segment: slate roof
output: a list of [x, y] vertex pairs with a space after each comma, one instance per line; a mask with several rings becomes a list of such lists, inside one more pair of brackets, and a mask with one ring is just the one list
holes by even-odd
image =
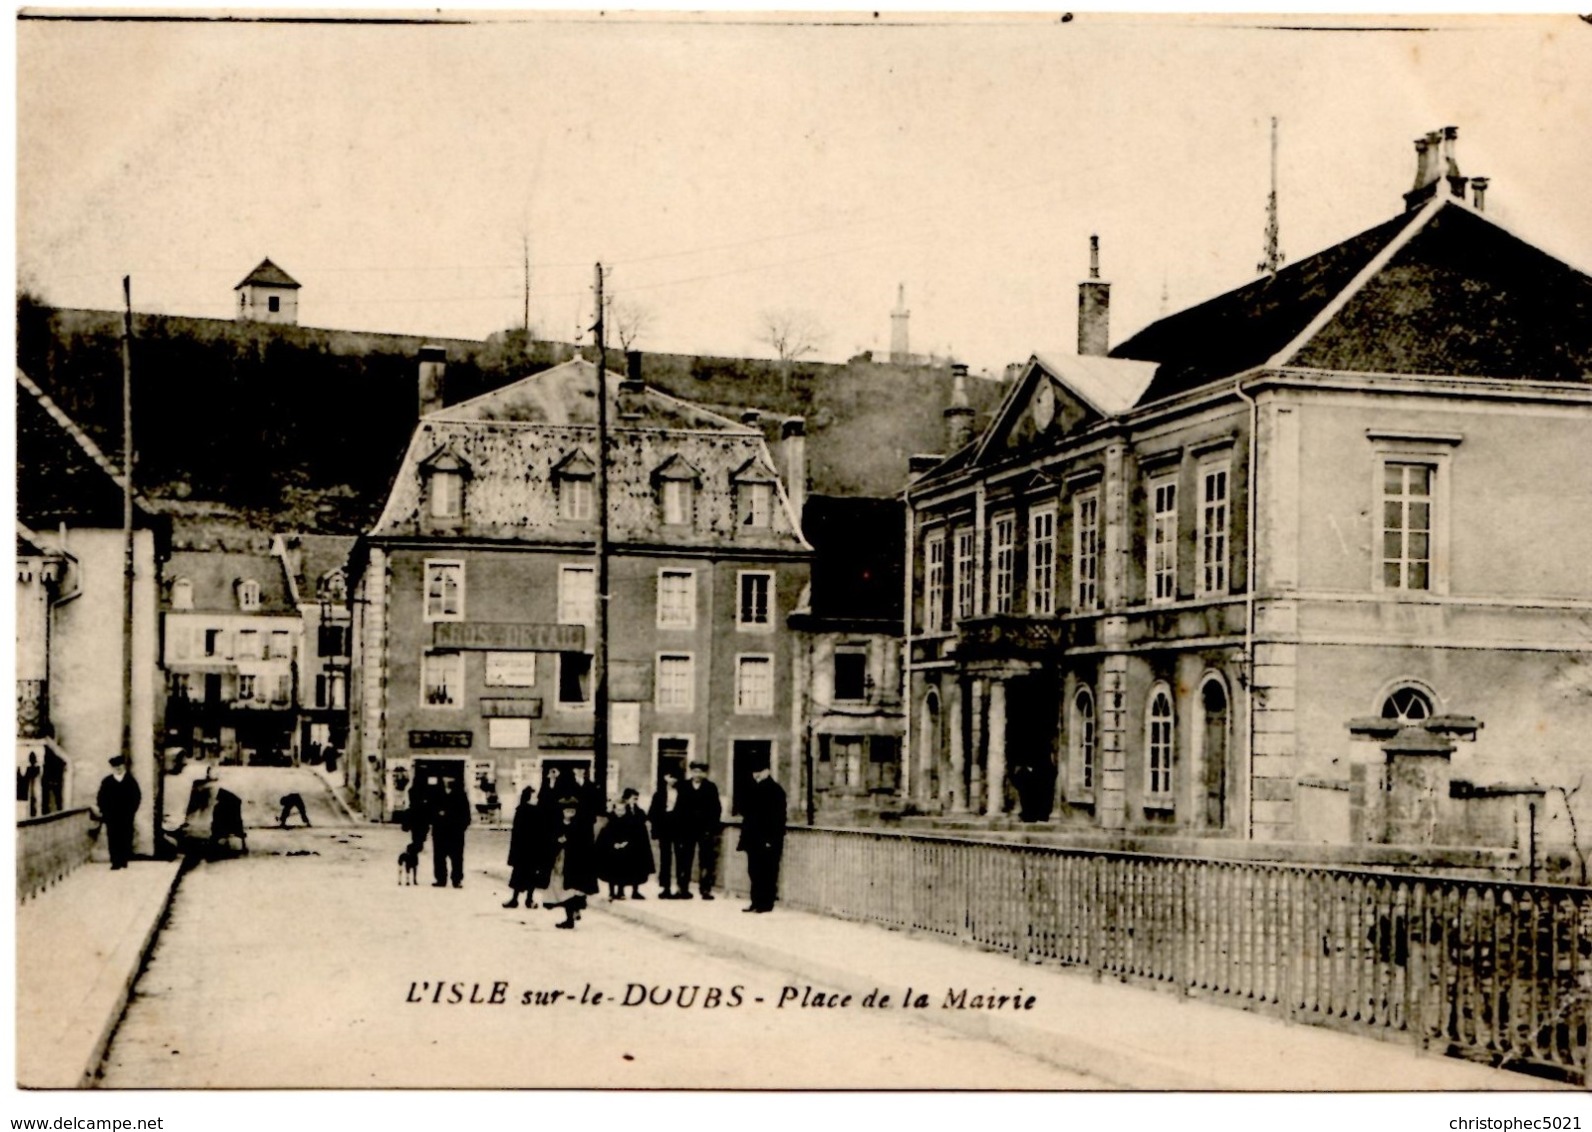
[[[431, 536], [436, 530], [422, 515], [421, 464], [442, 449], [468, 465], [462, 538], [568, 543], [592, 538], [592, 524], [561, 519], [553, 470], [576, 452], [595, 453], [595, 366], [578, 359], [463, 403], [425, 416], [416, 429], [381, 516], [369, 534], [373, 537]], [[720, 545], [763, 550], [808, 550], [782, 486], [775, 483], [777, 501], [770, 527], [753, 532], [738, 525], [732, 477], [750, 467], [777, 476], [761, 433], [649, 388], [643, 395], [641, 418], [621, 421], [614, 405], [610, 414], [609, 532], [613, 542], [689, 546]], [[677, 456], [703, 473], [695, 495], [695, 521], [690, 527], [663, 525], [653, 475]], [[622, 377], [610, 371], [606, 383], [612, 396]]]
[[239, 290], [247, 286], [266, 286], [298, 289], [301, 285], [268, 258], [261, 261], [233, 290]]
[[1112, 350], [1110, 356], [1158, 362], [1160, 367], [1140, 403], [1150, 403], [1265, 364], [1333, 370], [1583, 383], [1592, 380], [1592, 278], [1531, 245], [1459, 199], [1442, 194], [1426, 204], [1264, 278], [1153, 323]]
[[[17, 495], [17, 520], [37, 530], [49, 530], [64, 522], [70, 526], [119, 529], [123, 523], [123, 493], [118, 465], [111, 462], [91, 439], [22, 371], [18, 368], [16, 421]], [[148, 527], [156, 520], [141, 499], [135, 498], [134, 521], [138, 527]]]
[[321, 581], [334, 570], [346, 569], [349, 556], [357, 540], [354, 536], [289, 533], [280, 536], [286, 555], [291, 587], [290, 596], [299, 602], [313, 602], [317, 600]]
[[266, 551], [173, 550], [163, 568], [162, 608], [169, 611], [171, 587], [179, 578], [191, 582], [193, 595], [192, 612], [243, 613], [238, 603], [236, 586], [244, 580], [254, 580], [260, 585], [260, 606], [253, 613], [264, 615], [298, 615], [290, 597], [287, 576], [281, 559]]

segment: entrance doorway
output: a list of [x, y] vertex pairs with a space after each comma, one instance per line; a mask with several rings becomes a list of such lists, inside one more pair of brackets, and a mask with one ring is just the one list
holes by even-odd
[[731, 814], [739, 817], [741, 799], [749, 796], [753, 781], [752, 774], [758, 767], [772, 767], [772, 740], [733, 740], [731, 751]]
[[1223, 682], [1213, 677], [1201, 685], [1200, 700], [1202, 719], [1200, 734], [1203, 768], [1205, 803], [1205, 824], [1208, 829], [1219, 830], [1225, 828], [1229, 721], [1228, 699]]
[[673, 773], [679, 783], [686, 779], [688, 763], [690, 759], [690, 738], [682, 736], [660, 736], [655, 739], [654, 789], [661, 786], [666, 773]]

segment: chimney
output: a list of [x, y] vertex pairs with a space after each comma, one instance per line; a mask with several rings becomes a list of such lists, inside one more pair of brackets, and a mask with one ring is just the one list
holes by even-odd
[[1440, 130], [1432, 131], [1415, 141], [1417, 156], [1417, 169], [1414, 188], [1404, 195], [1407, 211], [1420, 207], [1439, 193], [1445, 179], [1450, 194], [1462, 200], [1465, 195], [1467, 179], [1460, 174], [1457, 158], [1457, 126], [1447, 126]]
[[1446, 126], [1443, 131], [1443, 149], [1444, 159], [1442, 172], [1448, 183], [1451, 194], [1463, 201], [1466, 194], [1467, 178], [1461, 175], [1457, 161], [1457, 134], [1458, 130], [1456, 126]]
[[947, 428], [949, 451], [957, 452], [973, 440], [973, 410], [969, 403], [966, 385], [968, 366], [964, 363], [952, 363], [953, 384], [950, 401], [944, 412]]
[[914, 454], [909, 456], [908, 467], [908, 480], [909, 484], [918, 480], [944, 460], [945, 456], [938, 454]]
[[1485, 195], [1490, 183], [1489, 178], [1485, 176], [1472, 177], [1470, 182], [1473, 194], [1473, 203], [1477, 211], [1485, 211]]
[[640, 351], [631, 350], [626, 352], [627, 368], [627, 377], [619, 383], [617, 400], [618, 414], [621, 420], [636, 420], [642, 416], [642, 403], [645, 387], [641, 374], [641, 362], [642, 356]]
[[423, 345], [419, 351], [418, 414], [421, 418], [443, 408], [443, 387], [447, 353], [443, 347]]
[[760, 428], [761, 416], [760, 411], [755, 408], [747, 408], [742, 411], [740, 418], [742, 424], [752, 428]]
[[799, 523], [802, 519], [806, 495], [805, 426], [804, 417], [791, 417], [782, 423], [780, 447], [782, 468], [788, 496]]
[[1110, 284], [1100, 280], [1099, 259], [1099, 236], [1090, 235], [1090, 271], [1088, 280], [1079, 284], [1077, 332], [1077, 354], [1082, 355], [1105, 356], [1109, 348], [1109, 310]]

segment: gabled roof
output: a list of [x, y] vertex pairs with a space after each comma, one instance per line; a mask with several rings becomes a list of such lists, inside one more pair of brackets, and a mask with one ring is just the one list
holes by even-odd
[[1103, 416], [1116, 416], [1135, 406], [1149, 385], [1156, 371], [1156, 364], [1109, 357], [1046, 351], [1035, 353], [1032, 358], [1067, 388]]
[[168, 585], [162, 600], [162, 608], [170, 609], [170, 584], [186, 579], [192, 586], [192, 612], [240, 613], [236, 588], [244, 581], [254, 581], [260, 586], [260, 606], [253, 612], [262, 615], [296, 615], [297, 611], [291, 599], [286, 566], [281, 559], [268, 551], [173, 550], [161, 572]]
[[311, 534], [294, 532], [278, 536], [288, 574], [291, 600], [302, 602], [312, 602], [318, 600], [321, 581], [335, 571], [345, 570], [356, 540], [353, 536]]
[[1592, 278], [1522, 240], [1464, 201], [1443, 193], [1422, 206], [1247, 285], [1153, 323], [1112, 350], [1110, 356], [1158, 362], [1160, 367], [1140, 403], [1148, 403], [1262, 366], [1290, 366], [1348, 371], [1576, 382], [1592, 381]]
[[673, 453], [652, 472], [652, 479], [657, 480], [701, 481], [702, 476], [701, 471], [678, 453]]
[[261, 261], [233, 290], [239, 290], [247, 286], [266, 286], [298, 289], [301, 285], [268, 258]]

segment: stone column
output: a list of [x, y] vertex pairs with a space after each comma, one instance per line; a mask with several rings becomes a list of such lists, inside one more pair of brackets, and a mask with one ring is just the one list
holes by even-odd
[[986, 816], [997, 817], [1004, 814], [1006, 766], [1006, 685], [1003, 679], [996, 678], [990, 682], [987, 722], [988, 745], [986, 782], [988, 793], [986, 809]]
[[965, 786], [966, 764], [966, 751], [963, 729], [962, 690], [960, 681], [952, 681], [946, 689], [949, 794], [950, 810], [954, 813], [964, 813], [968, 807]]
[[1097, 697], [1097, 778], [1095, 790], [1097, 820], [1103, 829], [1120, 829], [1125, 825], [1126, 811], [1125, 781], [1127, 713], [1125, 699], [1127, 657], [1120, 655], [1109, 655], [1102, 662]]
[[966, 757], [970, 770], [968, 796], [965, 806], [970, 811], [976, 811], [983, 796], [983, 786], [984, 776], [980, 758], [984, 733], [984, 683], [982, 679], [974, 678], [969, 681], [968, 729], [969, 745]]

